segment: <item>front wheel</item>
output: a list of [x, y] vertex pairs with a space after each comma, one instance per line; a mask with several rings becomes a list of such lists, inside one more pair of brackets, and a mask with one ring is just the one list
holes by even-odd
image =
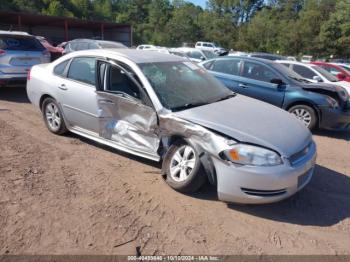
[[42, 112], [45, 123], [47, 127], [52, 133], [59, 134], [63, 134], [68, 131], [67, 130], [61, 111], [56, 101], [52, 98], [46, 98], [43, 103], [42, 108]]
[[296, 105], [292, 107], [287, 111], [290, 112], [292, 114], [299, 120], [307, 127], [311, 130], [314, 129], [317, 123], [317, 116], [315, 111], [312, 107], [305, 105]]
[[181, 141], [182, 142], [175, 142], [169, 149], [165, 156], [162, 167], [166, 182], [169, 186], [178, 191], [185, 193], [195, 192], [199, 190], [201, 186], [205, 183], [206, 179], [206, 175], [199, 158], [198, 154], [192, 145]]

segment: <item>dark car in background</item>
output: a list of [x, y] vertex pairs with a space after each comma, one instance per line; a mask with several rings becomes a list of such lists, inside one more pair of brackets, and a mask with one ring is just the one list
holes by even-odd
[[260, 58], [274, 61], [279, 60], [284, 60], [287, 58], [285, 57], [280, 55], [268, 53], [260, 52], [254, 52], [247, 55], [250, 57]]
[[320, 128], [336, 130], [342, 130], [350, 127], [350, 114], [349, 95], [343, 87], [321, 83], [311, 83], [303, 78], [299, 75], [282, 65], [265, 59], [245, 57], [228, 57], [226, 58], [219, 58], [203, 62], [201, 65], [214, 75], [218, 79], [223, 82], [226, 86], [235, 92], [264, 101], [284, 109], [295, 115], [300, 120], [310, 129], [318, 127]]
[[123, 44], [118, 42], [101, 40], [85, 39], [76, 39], [71, 41], [70, 41], [65, 44], [65, 48], [63, 52], [65, 54], [75, 51], [85, 50], [92, 49], [114, 49], [114, 48], [118, 49], [123, 48], [121, 49], [129, 48]]

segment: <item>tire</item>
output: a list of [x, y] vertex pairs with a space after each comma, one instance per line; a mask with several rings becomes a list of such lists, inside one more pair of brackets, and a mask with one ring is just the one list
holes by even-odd
[[168, 185], [177, 191], [184, 193], [190, 193], [198, 191], [203, 185], [206, 181], [207, 177], [204, 169], [200, 161], [198, 154], [193, 146], [183, 141], [177, 141], [170, 147], [165, 156], [162, 167], [162, 172], [165, 177], [165, 180]]
[[288, 109], [288, 113], [289, 112], [292, 114], [299, 120], [308, 128], [311, 130], [312, 130], [315, 128], [318, 121], [318, 118], [315, 111], [312, 107], [306, 105], [300, 104], [301, 105], [296, 105]]
[[56, 101], [52, 98], [46, 98], [43, 103], [42, 106], [42, 112], [44, 120], [45, 123], [50, 132], [60, 135], [65, 133], [68, 131], [65, 124], [62, 113]]

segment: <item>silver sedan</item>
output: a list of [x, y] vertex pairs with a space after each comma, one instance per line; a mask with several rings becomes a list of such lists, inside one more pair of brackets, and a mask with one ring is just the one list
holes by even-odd
[[156, 161], [162, 161], [162, 173], [166, 182], [173, 188], [181, 192], [192, 192], [197, 190], [207, 181], [216, 186], [219, 199], [223, 201], [245, 203], [269, 203], [284, 199], [292, 195], [305, 186], [311, 179], [314, 169], [316, 154], [316, 148], [309, 130], [291, 115], [276, 107], [250, 98], [233, 93], [221, 84], [203, 69], [181, 57], [159, 53], [134, 50], [115, 50], [80, 51], [69, 54], [52, 63], [34, 66], [28, 76], [27, 91], [30, 101], [40, 109], [47, 128], [55, 134], [62, 134], [69, 131], [98, 142], [129, 153]]

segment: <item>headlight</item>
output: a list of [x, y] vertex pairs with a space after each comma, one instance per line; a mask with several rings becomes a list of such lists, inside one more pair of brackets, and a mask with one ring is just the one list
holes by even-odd
[[339, 106], [338, 102], [334, 99], [328, 96], [327, 95], [326, 101], [327, 99], [327, 103], [328, 103], [330, 107], [335, 108], [337, 108]]
[[278, 154], [273, 151], [263, 148], [255, 146], [242, 144], [238, 144], [234, 145], [233, 144], [231, 149], [224, 151], [224, 156], [234, 163], [243, 165], [262, 166], [274, 166], [282, 164], [282, 159]]

